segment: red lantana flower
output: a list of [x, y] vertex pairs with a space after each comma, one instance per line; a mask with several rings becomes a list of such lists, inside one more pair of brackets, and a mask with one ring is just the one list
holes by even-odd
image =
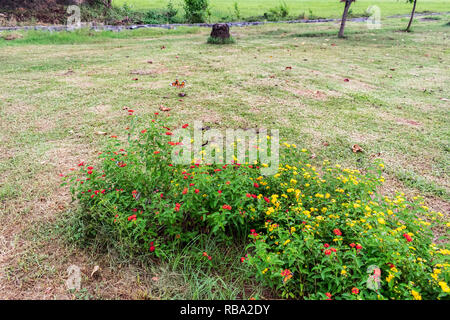
[[395, 265], [391, 263], [387, 263], [388, 265], [391, 269], [396, 267], [395, 266]]
[[411, 242], [412, 241], [412, 237], [408, 234], [406, 233], [402, 235], [405, 237], [405, 238], [407, 242]]
[[342, 232], [338, 229], [334, 229], [333, 231], [335, 235], [340, 236], [342, 235]]
[[233, 208], [231, 206], [227, 205], [223, 205], [222, 208], [226, 210], [230, 210]]

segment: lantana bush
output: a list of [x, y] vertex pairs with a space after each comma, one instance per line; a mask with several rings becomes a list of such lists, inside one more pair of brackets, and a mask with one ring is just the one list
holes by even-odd
[[[137, 254], [145, 253], [161, 259], [167, 258], [175, 243], [181, 248], [200, 235], [206, 235], [218, 243], [233, 245], [247, 239], [246, 254], [239, 259], [249, 272], [248, 277], [259, 280], [282, 298], [295, 299], [444, 299], [450, 298], [448, 248], [433, 243], [433, 227], [442, 227], [441, 213], [429, 210], [419, 196], [408, 200], [402, 192], [392, 197], [382, 196], [378, 190], [383, 181], [383, 163], [376, 162], [373, 169], [363, 172], [334, 165], [325, 160], [319, 169], [309, 163], [309, 152], [286, 142], [282, 143], [281, 162], [276, 175], [262, 176], [259, 169], [265, 163], [241, 163], [209, 164], [201, 161], [186, 165], [173, 164], [171, 160], [172, 149], [181, 143], [172, 139], [172, 130], [157, 114], [147, 128], [136, 129], [132, 120], [126, 141], [112, 135], [107, 147], [92, 164], [80, 162], [77, 169], [65, 177], [79, 206], [78, 214], [84, 225], [83, 236], [87, 238], [104, 235], [106, 240]], [[189, 124], [184, 124], [181, 129], [190, 130]], [[134, 111], [128, 110], [132, 119]]]

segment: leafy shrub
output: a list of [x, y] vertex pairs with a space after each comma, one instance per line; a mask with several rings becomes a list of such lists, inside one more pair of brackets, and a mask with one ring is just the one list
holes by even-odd
[[152, 247], [156, 255], [174, 242], [187, 243], [199, 234], [204, 233], [214, 236], [217, 241], [225, 241], [238, 237], [245, 239], [250, 229], [248, 222], [258, 220], [257, 214], [261, 209], [261, 203], [257, 204], [246, 196], [250, 191], [257, 192], [254, 182], [259, 178], [259, 171], [256, 167], [235, 164], [225, 165], [205, 165], [193, 164], [186, 168], [170, 163], [172, 150], [180, 142], [170, 141], [171, 130], [155, 118], [149, 128], [142, 130], [135, 138], [129, 138], [127, 147], [114, 137], [110, 141], [107, 150], [99, 155], [100, 167], [79, 163], [79, 171], [70, 176], [71, 190], [80, 202], [84, 224], [87, 228], [83, 233], [95, 237], [101, 231], [105, 237], [126, 245], [130, 250], [138, 252]]
[[176, 9], [172, 2], [173, 1], [169, 1], [166, 8], [165, 15], [166, 15], [169, 22], [170, 23], [175, 22], [175, 18], [178, 13], [178, 9]]
[[208, 13], [208, 7], [209, 5], [208, 0], [184, 0], [185, 4], [184, 6], [185, 12], [185, 16], [187, 21], [193, 23], [202, 23], [206, 21], [206, 17]]
[[238, 4], [238, 3], [236, 0], [233, 5], [234, 13], [235, 15], [238, 20], [241, 18], [240, 10]]
[[140, 12], [136, 11], [130, 6], [125, 3], [123, 6], [118, 7], [114, 6], [110, 8], [106, 8], [101, 2], [96, 5], [95, 4], [89, 5], [85, 4], [80, 6], [81, 12], [81, 20], [91, 22], [100, 22], [108, 24], [124, 24], [141, 23], [143, 14]]
[[98, 5], [81, 5], [81, 15], [82, 21], [97, 21], [109, 24], [138, 24], [142, 23], [149, 24], [155, 24], [178, 23], [185, 22], [177, 18], [178, 11], [175, 7], [172, 2], [169, 2], [166, 8], [158, 10], [153, 9], [145, 12], [137, 11], [132, 7], [125, 3], [123, 6], [113, 6], [110, 8], [106, 8], [102, 2], [99, 2]]
[[289, 13], [289, 9], [287, 6], [285, 2], [280, 2], [279, 6], [271, 9], [270, 8], [269, 12], [264, 13], [264, 18], [270, 21], [277, 21], [288, 17]]
[[158, 10], [149, 10], [147, 11], [146, 11], [143, 17], [142, 22], [145, 24], [160, 24], [166, 22], [167, 22], [166, 16], [160, 11]]
[[146, 24], [157, 24], [174, 23], [183, 22], [176, 18], [178, 11], [174, 6], [172, 2], [170, 1], [167, 6], [165, 10], [156, 10], [154, 9], [146, 11], [142, 19], [142, 22]]
[[[377, 190], [384, 180], [382, 175], [383, 163], [378, 163], [377, 167], [364, 173], [331, 165], [326, 160], [320, 170], [308, 163], [309, 157], [306, 150], [297, 150], [296, 145], [284, 143], [285, 152], [277, 174], [273, 176], [260, 176], [259, 164], [238, 164], [212, 165], [198, 162], [187, 166], [171, 164], [171, 154], [180, 142], [172, 138], [172, 129], [168, 127], [156, 116], [147, 128], [136, 131], [133, 110], [128, 110], [132, 119], [126, 143], [112, 136], [105, 152], [99, 153], [99, 162], [94, 165], [79, 162], [78, 169], [66, 177], [74, 197], [78, 199], [80, 206], [77, 223], [77, 237], [83, 239], [102, 238], [106, 245], [114, 244], [126, 252], [146, 253], [165, 258], [176, 243], [182, 247], [207, 234], [215, 243], [232, 244], [249, 237], [247, 253], [241, 260], [254, 273], [249, 276], [276, 290], [283, 298], [308, 299], [448, 299], [450, 291], [448, 286], [449, 276], [448, 249], [440, 248], [433, 243], [432, 228], [441, 228], [440, 214], [429, 210], [418, 197], [408, 201], [402, 193], [391, 199], [380, 195]], [[181, 129], [190, 130], [186, 123]]]
[[[430, 299], [449, 297], [450, 291], [446, 284], [449, 279], [449, 264], [444, 262], [444, 255], [450, 254], [449, 250], [439, 249], [432, 242], [433, 237], [430, 227], [442, 214], [428, 211], [419, 198], [407, 201], [402, 193], [392, 199], [380, 196], [375, 190], [383, 180], [381, 170], [363, 175], [359, 171], [332, 167], [325, 161], [321, 173], [305, 161], [282, 166], [279, 173], [272, 178], [264, 179], [271, 188], [270, 203], [266, 209], [266, 222], [262, 228], [253, 230], [249, 237], [254, 241], [249, 245], [250, 254], [242, 260], [254, 267], [258, 277], [268, 285], [279, 290], [283, 297], [310, 299]], [[373, 274], [375, 269], [379, 282], [379, 288]], [[373, 281], [371, 287], [367, 282], [370, 275]]]
[[285, 2], [281, 2], [279, 6], [279, 13], [281, 17], [287, 17], [289, 14], [289, 8], [288, 8], [286, 3]]

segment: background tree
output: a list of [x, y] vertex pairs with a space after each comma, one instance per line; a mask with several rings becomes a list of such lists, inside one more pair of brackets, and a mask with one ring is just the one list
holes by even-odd
[[338, 36], [339, 38], [343, 38], [344, 36], [344, 31], [347, 18], [349, 10], [351, 3], [355, 1], [356, 0], [340, 0], [340, 2], [345, 2], [345, 5], [340, 28]]
[[413, 3], [413, 8], [411, 14], [411, 15], [407, 28], [404, 30], [407, 32], [411, 31], [410, 30], [411, 25], [413, 21], [416, 7], [417, 0], [407, 0], [408, 1], [406, 2]]

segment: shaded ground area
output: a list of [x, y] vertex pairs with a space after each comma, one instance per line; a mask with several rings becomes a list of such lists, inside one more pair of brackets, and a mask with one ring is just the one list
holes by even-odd
[[[241, 128], [262, 127], [279, 129], [281, 135], [299, 146], [311, 149], [317, 165], [324, 159], [364, 170], [375, 156], [384, 159], [388, 175], [384, 192], [405, 191], [408, 196], [425, 194], [429, 206], [448, 215], [450, 207], [448, 168], [449, 76], [448, 18], [417, 22], [414, 33], [399, 32], [406, 21], [394, 20], [383, 25], [383, 30], [367, 30], [364, 25], [350, 23], [346, 40], [336, 39], [337, 24], [300, 25], [268, 25], [230, 30], [238, 43], [227, 46], [206, 45], [208, 30], [174, 30], [141, 32], [138, 38], [113, 39], [93, 34], [88, 42], [77, 34], [71, 36], [75, 44], [40, 44], [41, 37], [27, 43], [27, 35], [16, 44], [0, 42], [0, 184], [0, 299], [57, 299], [114, 298], [129, 299], [188, 298], [247, 298], [251, 296], [268, 297], [271, 293], [239, 277], [239, 266], [232, 266], [233, 274], [226, 274], [228, 252], [224, 253], [224, 273], [196, 274], [183, 262], [183, 252], [178, 262], [145, 264], [122, 262], [113, 252], [101, 253], [72, 246], [61, 231], [76, 204], [71, 204], [68, 190], [60, 187], [60, 173], [66, 173], [80, 161], [94, 158], [107, 137], [95, 133], [120, 134], [128, 124], [124, 106], [132, 107], [143, 123], [162, 106], [170, 108], [171, 122], [177, 124], [200, 119], [208, 126], [220, 128]], [[80, 266], [82, 273], [82, 289], [74, 294], [66, 290], [67, 268], [72, 265]], [[186, 97], [180, 98], [177, 91], [168, 85], [176, 79], [187, 80]], [[359, 144], [365, 152], [353, 153], [350, 147]], [[98, 275], [90, 276], [96, 264], [102, 268]]]

